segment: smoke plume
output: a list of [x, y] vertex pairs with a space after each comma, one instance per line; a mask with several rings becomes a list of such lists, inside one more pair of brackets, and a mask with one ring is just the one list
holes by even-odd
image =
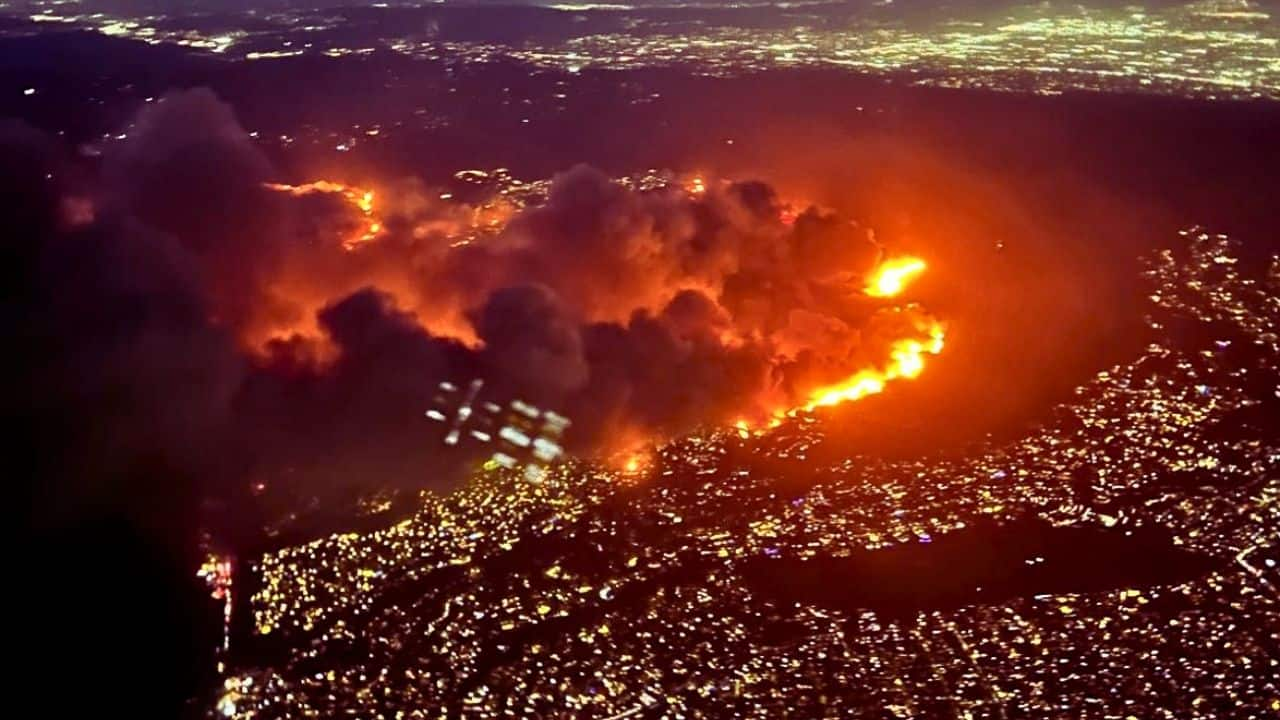
[[[538, 402], [574, 419], [569, 445], [582, 452], [616, 450], [622, 438], [669, 436], [701, 424], [768, 419], [859, 368], [884, 366], [903, 337], [927, 340], [932, 319], [918, 309], [867, 296], [864, 280], [883, 257], [870, 232], [820, 207], [791, 207], [767, 183], [702, 180], [692, 189], [676, 185], [641, 191], [582, 165], [555, 176], [541, 205], [482, 207], [447, 201], [417, 181], [387, 181], [365, 193], [331, 181], [288, 186], [240, 127], [232, 110], [206, 90], [190, 90], [148, 104], [96, 168], [82, 165], [51, 139], [29, 129], [9, 128], [4, 145], [13, 264], [25, 273], [20, 307], [5, 314], [8, 329], [35, 353], [31, 384], [15, 397], [50, 433], [78, 449], [61, 460], [58, 475], [75, 484], [147, 458], [231, 495], [246, 487], [296, 485], [300, 493], [355, 491], [372, 481], [415, 487], [438, 485], [450, 473], [420, 420], [437, 383], [483, 377], [493, 392]], [[43, 416], [45, 407], [78, 408], [78, 421]]]

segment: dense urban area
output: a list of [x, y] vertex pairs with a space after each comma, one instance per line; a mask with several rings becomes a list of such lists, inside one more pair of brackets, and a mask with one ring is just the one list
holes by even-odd
[[962, 458], [895, 461], [856, 456], [831, 461], [822, 416], [797, 413], [775, 430], [711, 429], [660, 446], [620, 469], [569, 460], [536, 482], [503, 468], [482, 472], [447, 497], [425, 497], [417, 515], [377, 532], [341, 534], [269, 554], [251, 564], [253, 628], [215, 703], [226, 717], [434, 717], [452, 713], [489, 717], [776, 717], [791, 712], [816, 717], [998, 717], [1267, 718], [1280, 710], [1280, 615], [1275, 527], [1280, 518], [1275, 432], [1280, 259], [1250, 270], [1236, 242], [1196, 228], [1149, 262], [1151, 345], [1135, 360], [1098, 373], [1037, 432]]
[[0, 0], [0, 166], [15, 298], [0, 315], [27, 363], [11, 389], [31, 506], [23, 660], [34, 679], [81, 689], [52, 699], [46, 715], [91, 716], [106, 698], [145, 717], [284, 718], [879, 718], [1187, 720], [1280, 718], [1280, 268], [1274, 195], [1280, 173], [1280, 15], [1269, 0], [749, 0]]
[[[101, 11], [93, 2], [38, 0], [9, 4], [6, 34], [19, 35], [57, 28], [80, 29], [157, 44], [175, 44], [232, 59], [259, 61], [313, 54], [337, 57], [388, 52], [458, 64], [511, 60], [576, 72], [586, 68], [686, 67], [711, 74], [741, 74], [783, 67], [832, 67], [902, 79], [912, 84], [1057, 94], [1067, 90], [1142, 92], [1206, 98], [1280, 98], [1280, 30], [1269, 6], [1255, 0], [1206, 0], [1149, 9], [1056, 2], [1016, 4], [973, 16], [926, 18], [897, 10], [893, 3], [801, 3], [773, 13], [758, 5], [568, 3], [510, 7], [389, 3], [361, 7], [282, 3], [273, 8], [166, 15]], [[509, 19], [524, 31], [494, 24]]]

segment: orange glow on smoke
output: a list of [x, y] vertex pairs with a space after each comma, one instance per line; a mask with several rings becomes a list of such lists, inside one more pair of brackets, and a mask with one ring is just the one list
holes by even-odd
[[364, 227], [343, 241], [343, 247], [349, 251], [373, 240], [381, 233], [383, 228], [381, 223], [374, 215], [374, 205], [375, 195], [373, 191], [325, 180], [298, 185], [271, 183], [264, 184], [269, 189], [287, 193], [294, 196], [303, 196], [316, 193], [339, 194], [361, 212], [365, 220]]
[[923, 272], [927, 267], [924, 261], [918, 258], [910, 257], [902, 257], [888, 260], [884, 262], [873, 271], [869, 278], [865, 290], [866, 294], [875, 297], [890, 297], [898, 295], [913, 278]]
[[[270, 350], [274, 341], [302, 340], [316, 363], [324, 364], [336, 356], [317, 320], [317, 313], [336, 299], [370, 285], [393, 297], [396, 306], [413, 315], [419, 324], [437, 337], [452, 338], [473, 349], [482, 346], [466, 315], [466, 293], [444, 299], [423, 294], [415, 264], [387, 261], [380, 249], [395, 250], [392, 243], [356, 255], [338, 258], [339, 252], [301, 270], [286, 270], [271, 283], [271, 292], [284, 310], [263, 313], [238, 330], [244, 345], [260, 352]], [[877, 353], [857, 362], [861, 367], [826, 369], [819, 383], [844, 375], [843, 379], [811, 390], [776, 387], [762, 391], [754, 399], [754, 409], [744, 416], [731, 416], [730, 429], [744, 439], [777, 427], [794, 415], [857, 400], [884, 391], [890, 382], [920, 377], [929, 356], [941, 353], [945, 340], [945, 327], [911, 306], [900, 317], [913, 318], [902, 333], [876, 339]], [[454, 248], [498, 234], [521, 209], [520, 205], [500, 196], [476, 206], [459, 204], [456, 211], [413, 226], [412, 237], [426, 249], [439, 236], [441, 245], [424, 257], [437, 258]], [[342, 240], [344, 250], [354, 251], [389, 232], [379, 212], [398, 212], [402, 198], [394, 194], [380, 209], [373, 190], [324, 179], [298, 185], [267, 183], [265, 188], [297, 197], [319, 194], [339, 195], [358, 221]], [[886, 259], [863, 277], [862, 294], [875, 298], [895, 298], [928, 269], [925, 260], [909, 255]], [[618, 298], [606, 297], [590, 313], [594, 319], [623, 321], [636, 306], [659, 308], [669, 301], [674, 288], [642, 283], [619, 290]], [[636, 430], [614, 439], [608, 465], [628, 476], [644, 474], [654, 458], [639, 449], [653, 439]], [[675, 289], [693, 289], [712, 299], [724, 290], [715, 279], [688, 277]], [[723, 347], [742, 347], [748, 332], [731, 324], [712, 328]], [[719, 187], [700, 174], [683, 177], [679, 187], [696, 198]], [[780, 206], [778, 220], [788, 226], [796, 222], [798, 206], [789, 202]], [[625, 307], [614, 313], [619, 299]]]
[[292, 310], [284, 315], [261, 314], [239, 329], [238, 337], [243, 347], [256, 354], [262, 354], [269, 350], [273, 341], [306, 340], [321, 365], [337, 357], [317, 317], [323, 309], [360, 288], [372, 285], [391, 297], [397, 307], [412, 314], [420, 326], [434, 336], [451, 339], [471, 348], [479, 348], [481, 343], [465, 314], [464, 307], [455, 303], [431, 302], [421, 297], [412, 277], [395, 272], [396, 268], [387, 265], [364, 267], [360, 272], [347, 276], [299, 272], [284, 272], [270, 284], [270, 294]]
[[299, 198], [320, 194], [332, 196], [349, 210], [340, 224], [340, 248], [359, 257], [339, 257], [307, 247], [297, 249], [300, 254], [285, 262], [267, 286], [271, 303], [239, 328], [238, 337], [246, 348], [259, 353], [269, 351], [274, 341], [302, 340], [308, 343], [322, 362], [335, 357], [316, 316], [322, 309], [361, 289], [371, 287], [391, 297], [396, 308], [413, 315], [420, 326], [436, 337], [450, 338], [474, 349], [481, 345], [466, 315], [467, 305], [463, 299], [424, 295], [422, 267], [443, 256], [451, 248], [466, 244], [475, 237], [500, 231], [517, 210], [509, 201], [500, 198], [475, 207], [459, 203], [443, 213], [405, 227], [414, 247], [408, 251], [403, 244], [384, 253], [372, 252], [381, 240], [392, 236], [385, 217], [403, 210], [407, 194], [381, 191], [325, 179], [301, 184], [265, 183], [264, 189]]

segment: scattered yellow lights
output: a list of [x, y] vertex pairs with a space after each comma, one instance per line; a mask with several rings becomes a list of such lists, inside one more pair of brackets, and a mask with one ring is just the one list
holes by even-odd
[[275, 59], [291, 57], [295, 57], [303, 54], [304, 50], [296, 50], [251, 51], [245, 54], [245, 59], [251, 61], [265, 59]]
[[[834, 466], [841, 471], [799, 498], [752, 499], [756, 473], [733, 473], [734, 431], [725, 428], [645, 451], [645, 464], [706, 479], [702, 494], [732, 503], [690, 503], [688, 494], [646, 496], [645, 516], [666, 519], [663, 533], [643, 545], [603, 545], [626, 529], [615, 514], [595, 516], [589, 508], [613, 496], [619, 464], [565, 472], [565, 485], [508, 483], [503, 473], [481, 474], [446, 498], [424, 497], [424, 512], [412, 522], [361, 536], [341, 535], [264, 557], [263, 591], [255, 600], [260, 617], [272, 617], [287, 642], [305, 617], [326, 634], [298, 638], [294, 658], [261, 694], [247, 692], [236, 702], [238, 717], [371, 715], [395, 702], [394, 717], [425, 713], [430, 694], [475, 673], [475, 661], [495, 639], [493, 627], [508, 632], [560, 617], [593, 617], [576, 630], [552, 627], [548, 644], [531, 644], [465, 699], [479, 716], [532, 717], [541, 706], [580, 716], [679, 713], [711, 695], [694, 685], [657, 686], [670, 677], [704, 672], [752, 715], [777, 706], [781, 696], [848, 658], [858, 664], [845, 677], [903, 699], [903, 716], [919, 712], [908, 699], [930, 691], [939, 675], [900, 672], [904, 640], [944, 650], [931, 660], [937, 669], [979, 667], [998, 685], [978, 694], [971, 707], [981, 713], [993, 702], [1027, 711], [1046, 673], [1088, 673], [1121, 681], [1060, 694], [1053, 711], [1062, 716], [1174, 717], [1202, 686], [1213, 692], [1196, 706], [1229, 697], [1254, 714], [1280, 710], [1280, 701], [1266, 684], [1274, 667], [1239, 618], [1270, 600], [1241, 553], [1227, 570], [1182, 585], [1057, 595], [918, 615], [915, 621], [885, 621], [869, 612], [847, 619], [810, 605], [787, 608], [783, 617], [800, 619], [809, 642], [760, 651], [750, 624], [758, 607], [728, 563], [639, 607], [611, 602], [631, 588], [685, 567], [680, 554], [745, 559], [776, 548], [800, 557], [818, 543], [837, 558], [882, 540], [893, 545], [961, 529], [984, 513], [1016, 513], [1033, 506], [1056, 526], [1142, 525], [1152, 516], [1138, 504], [1106, 517], [1079, 503], [1076, 492], [1055, 478], [1085, 462], [1095, 469], [1098, 483], [1139, 490], [1179, 460], [1230, 456], [1198, 434], [1240, 403], [1225, 380], [1211, 399], [1173, 370], [1158, 383], [1135, 383], [1134, 365], [1115, 367], [1065, 409], [1085, 420], [1084, 430], [1049, 428], [936, 473], [924, 462], [870, 464], [848, 457]], [[390, 655], [403, 654], [406, 640], [453, 661], [437, 670], [433, 662], [385, 676], [381, 651], [368, 665], [343, 665], [330, 683], [312, 661], [328, 643], [346, 639], [341, 618], [362, 611], [406, 576], [420, 580], [460, 550], [491, 558], [531, 526], [528, 543], [557, 532], [570, 541], [567, 552], [550, 545], [534, 564], [500, 565], [495, 578], [485, 563], [475, 563], [465, 586], [426, 589], [444, 610], [421, 615], [419, 595], [400, 600], [376, 636]], [[1271, 525], [1260, 511], [1278, 496], [1268, 485], [1261, 496], [1241, 494], [1239, 512], [1201, 511], [1190, 499], [1170, 516], [1194, 550], [1246, 541], [1271, 548]], [[1127, 691], [1134, 650], [1166, 644], [1166, 637], [1188, 653], [1147, 653], [1140, 677], [1181, 677], [1189, 667], [1209, 682], [1183, 688], [1172, 705], [1134, 704]], [[573, 552], [595, 538], [602, 542], [598, 595], [571, 573]], [[1185, 596], [1191, 611], [1175, 617], [1137, 611], [1162, 596]], [[1209, 300], [1226, 306], [1228, 291], [1257, 286], [1208, 286]], [[796, 423], [796, 436], [821, 437], [821, 424]], [[502, 602], [491, 602], [490, 589], [518, 581]], [[1247, 461], [1225, 461], [1209, 471], [1219, 478]], [[653, 649], [677, 654], [677, 661], [655, 667]], [[362, 582], [369, 568], [380, 569], [373, 591]], [[569, 521], [547, 530], [546, 510]], [[975, 716], [956, 699], [957, 716]], [[1244, 456], [1275, 457], [1255, 447]]]
[[768, 538], [777, 537], [777, 528], [772, 521], [764, 520], [766, 521], [755, 521], [750, 524], [750, 528], [755, 535]]

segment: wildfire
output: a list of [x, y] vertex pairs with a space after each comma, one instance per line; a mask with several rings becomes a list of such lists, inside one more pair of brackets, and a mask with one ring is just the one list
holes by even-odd
[[303, 196], [316, 193], [339, 194], [361, 212], [365, 220], [365, 225], [350, 237], [343, 241], [343, 248], [349, 251], [375, 239], [382, 231], [382, 225], [374, 213], [374, 205], [375, 195], [373, 191], [325, 180], [298, 185], [266, 183], [265, 187], [272, 190], [287, 193], [294, 196]]
[[890, 297], [898, 295], [913, 278], [923, 272], [927, 266], [923, 260], [913, 257], [902, 257], [888, 260], [881, 264], [870, 276], [865, 290], [866, 294], [875, 297]]
[[[743, 418], [736, 419], [730, 427], [743, 439], [777, 427], [798, 412], [811, 412], [818, 408], [832, 406], [882, 392], [892, 380], [917, 378], [924, 370], [926, 356], [940, 354], [945, 344], [945, 328], [938, 320], [918, 320], [916, 336], [896, 340], [890, 346], [888, 362], [882, 366], [861, 369], [837, 383], [817, 388], [809, 393], [807, 402], [800, 406], [788, 409], [776, 409], [764, 419], [750, 420]], [[927, 268], [923, 260], [908, 257], [887, 260], [868, 275], [867, 294], [875, 296], [891, 296], [900, 293], [912, 279]]]
[[[892, 381], [917, 378], [924, 370], [928, 356], [941, 353], [945, 340], [945, 327], [911, 306], [900, 315], [911, 322], [905, 334], [889, 342], [887, 356], [879, 355], [838, 382], [792, 396], [790, 388], [777, 388], [760, 393], [750, 416], [732, 418], [731, 431], [745, 439], [783, 424], [788, 417], [881, 393]], [[322, 335], [316, 326], [315, 311], [336, 291], [329, 285], [316, 284], [308, 277], [282, 279], [274, 289], [300, 306], [299, 320], [263, 322], [253, 328], [245, 342], [252, 347], [265, 347], [273, 340], [299, 335], [310, 338]], [[320, 180], [299, 185], [268, 183], [265, 188], [298, 197], [318, 194], [339, 195], [358, 219], [357, 225], [341, 243], [346, 250], [356, 250], [387, 232], [377, 209], [375, 191], [328, 180]], [[522, 207], [501, 198], [475, 207], [459, 205], [459, 211], [444, 220], [434, 219], [413, 228], [414, 238], [443, 234], [454, 248], [500, 231]], [[862, 293], [871, 298], [895, 298], [928, 268], [925, 260], [911, 255], [885, 259], [863, 278]], [[416, 313], [434, 334], [458, 338], [473, 348], [480, 343], [461, 312], [443, 314], [439, 307], [420, 307], [405, 299], [405, 306]], [[609, 463], [624, 475], [639, 477], [653, 460], [635, 449], [639, 443], [618, 442]], [[395, 268], [377, 270], [377, 286], [400, 298], [412, 299], [416, 294], [412, 280], [404, 280]], [[713, 182], [698, 174], [682, 178], [683, 191], [696, 198], [713, 189]], [[739, 327], [718, 328], [722, 345], [729, 349], [742, 343]], [[786, 226], [796, 222], [798, 206], [787, 203], [780, 206], [778, 220]], [[696, 286], [709, 297], [716, 297], [720, 288]], [[325, 346], [320, 342], [317, 356], [323, 362]], [[875, 343], [884, 353], [882, 340]], [[452, 199], [445, 192], [440, 199]]]
[[[895, 341], [891, 346], [889, 363], [881, 368], [863, 368], [841, 382], [814, 390], [804, 408], [808, 412], [818, 407], [826, 407], [880, 393], [890, 381], [903, 378], [910, 379], [916, 378], [924, 370], [925, 355], [936, 355], [943, 350], [945, 339], [945, 328], [936, 321], [930, 321], [927, 327], [920, 328], [928, 338], [906, 338]], [[899, 294], [909, 282], [926, 269], [926, 262], [916, 257], [901, 257], [885, 261], [869, 275], [866, 294], [877, 297], [890, 297]]]
[[620, 474], [619, 481], [626, 483], [634, 483], [640, 481], [651, 466], [653, 460], [648, 449], [638, 449], [611, 456], [606, 463]]
[[[889, 362], [882, 367], [863, 368], [841, 381], [812, 391], [802, 409], [807, 411], [851, 401], [882, 392], [890, 381], [901, 379], [914, 379], [923, 372], [926, 355], [938, 355], [945, 345], [945, 327], [937, 321], [931, 320], [919, 328], [920, 336], [897, 340], [890, 345]], [[922, 259], [911, 257], [889, 259], [880, 265], [869, 275], [866, 294], [877, 297], [889, 297], [899, 294], [909, 282], [925, 270], [927, 266]], [[795, 411], [780, 411], [774, 413], [768, 428], [776, 427], [783, 417]], [[741, 433], [752, 429], [741, 419], [734, 426]]]
[[928, 340], [906, 339], [896, 341], [892, 346], [889, 364], [882, 368], [870, 368], [861, 370], [837, 384], [817, 389], [810, 394], [810, 401], [803, 407], [806, 411], [854, 400], [882, 392], [889, 381], [902, 378], [915, 378], [923, 371], [926, 354], [935, 355], [942, 351], [945, 340], [945, 328], [935, 321], [928, 328]]

